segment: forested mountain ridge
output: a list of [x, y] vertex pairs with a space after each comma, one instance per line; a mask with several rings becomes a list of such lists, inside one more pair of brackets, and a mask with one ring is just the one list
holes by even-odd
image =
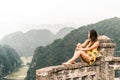
[[46, 30], [40, 30], [42, 29], [38, 30], [31, 30], [25, 33], [21, 32], [17, 32], [4, 36], [2, 40], [1, 39], [0, 43], [3, 44], [9, 45], [15, 49], [16, 49], [20, 56], [32, 56], [36, 47], [43, 46], [45, 46], [53, 42], [55, 39], [62, 38], [68, 33], [75, 28], [71, 28], [67, 27], [69, 28], [64, 28], [61, 30], [59, 30], [61, 31], [55, 34], [57, 35], [55, 35], [51, 32], [50, 31], [45, 29]]
[[81, 27], [72, 31], [62, 39], [58, 39], [54, 41], [54, 42], [49, 45], [45, 47], [39, 46], [41, 47], [36, 48], [35, 52], [33, 53], [35, 53], [33, 57], [33, 59], [30, 66], [29, 71], [28, 69], [26, 80], [35, 80], [35, 70], [38, 69], [49, 66], [58, 65], [66, 61], [71, 58], [74, 52], [74, 50], [76, 46], [77, 43], [80, 42], [82, 43], [87, 37], [88, 31], [92, 29], [96, 29], [100, 36], [101, 35], [105, 35], [111, 38], [111, 39], [115, 44], [116, 42], [116, 50], [115, 55], [118, 56], [119, 56], [120, 46], [120, 33], [119, 35], [120, 29], [120, 18], [115, 17], [113, 18], [107, 19], [94, 24], [92, 24], [84, 26]]
[[18, 54], [14, 49], [9, 46], [5, 45], [0, 45], [0, 80], [2, 80], [3, 77], [9, 74], [15, 70], [21, 65], [21, 61], [19, 56], [18, 55]]

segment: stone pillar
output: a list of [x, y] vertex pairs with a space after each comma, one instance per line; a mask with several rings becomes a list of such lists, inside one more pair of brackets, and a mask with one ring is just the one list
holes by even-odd
[[[109, 37], [102, 35], [104, 36], [99, 36], [100, 45], [99, 49], [100, 49], [101, 52], [102, 50], [103, 55], [101, 59], [101, 60], [100, 64], [101, 62], [100, 67], [100, 80], [110, 80], [109, 77], [109, 72], [108, 74], [109, 70], [109, 61], [112, 61], [113, 56], [114, 58], [114, 52], [115, 46], [114, 42], [113, 44], [111, 40]], [[110, 74], [113, 75], [115, 74]]]

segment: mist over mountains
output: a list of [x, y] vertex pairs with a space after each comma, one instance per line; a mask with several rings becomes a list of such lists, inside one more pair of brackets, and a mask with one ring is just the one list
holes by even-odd
[[9, 34], [5, 36], [1, 39], [0, 44], [2, 44], [9, 45], [15, 49], [16, 49], [16, 50], [20, 56], [32, 56], [36, 47], [41, 46], [45, 46], [51, 43], [56, 39], [62, 38], [71, 31], [75, 29], [71, 27], [68, 28], [67, 26], [67, 28], [63, 28], [57, 33], [55, 35], [51, 32], [50, 31], [45, 29], [41, 29], [31, 30], [25, 33], [19, 31], [14, 33]]

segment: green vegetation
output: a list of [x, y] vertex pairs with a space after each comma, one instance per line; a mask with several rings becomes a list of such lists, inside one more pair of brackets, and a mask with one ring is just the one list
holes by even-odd
[[12, 48], [11, 47], [6, 45], [2, 45], [2, 47], [0, 44], [0, 79], [4, 76], [8, 75], [9, 74], [15, 70], [21, 65], [21, 61], [19, 57], [17, 52]]
[[43, 46], [36, 48], [36, 49], [34, 53], [35, 53], [33, 57], [33, 59], [29, 69], [27, 73], [27, 75], [26, 80], [35, 80], [35, 70], [38, 69], [49, 66], [58, 65], [66, 61], [71, 58], [74, 52], [75, 47], [77, 43], [82, 42], [80, 43], [84, 42], [84, 41], [87, 37], [88, 31], [91, 29], [96, 29], [100, 36], [101, 35], [105, 35], [111, 38], [111, 39], [115, 44], [116, 42], [116, 49], [115, 56], [120, 56], [119, 51], [120, 53], [120, 33], [119, 35], [120, 29], [120, 19], [115, 17], [115, 18], [108, 19], [103, 21], [98, 22], [98, 23], [85, 26], [83, 26], [78, 29], [74, 30], [67, 35], [62, 39], [58, 39], [54, 41], [54, 42], [49, 45], [45, 47], [41, 47]]

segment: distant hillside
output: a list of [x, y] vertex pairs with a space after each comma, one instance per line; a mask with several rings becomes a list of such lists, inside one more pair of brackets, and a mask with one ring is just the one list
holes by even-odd
[[55, 39], [63, 38], [64, 36], [76, 28], [71, 28], [73, 27], [69, 28], [64, 28], [59, 31], [55, 36]]
[[111, 39], [115, 44], [116, 42], [116, 45], [115, 56], [119, 56], [120, 54], [120, 53], [118, 53], [120, 50], [120, 32], [119, 34], [120, 30], [120, 18], [114, 17], [116, 18], [107, 19], [94, 24], [86, 25], [88, 26], [83, 26], [79, 28], [72, 31], [62, 39], [58, 39], [54, 41], [54, 42], [49, 45], [45, 47], [39, 46], [41, 47], [36, 48], [35, 52], [33, 53], [35, 53], [32, 60], [31, 65], [27, 73], [27, 75], [26, 80], [35, 80], [35, 70], [38, 69], [45, 67], [56, 65], [58, 65], [66, 61], [71, 58], [74, 52], [75, 47], [78, 42], [79, 42], [83, 43], [84, 41], [87, 37], [88, 31], [92, 29], [96, 29], [99, 34], [101, 35], [105, 35], [111, 38]]
[[9, 45], [15, 49], [16, 49], [20, 56], [29, 56], [33, 55], [35, 48], [39, 46], [45, 46], [49, 44], [55, 40], [55, 39], [62, 38], [68, 33], [72, 30], [74, 29], [72, 28], [65, 28], [61, 30], [60, 29], [60, 33], [59, 31], [56, 35], [54, 35], [48, 30], [31, 30], [25, 33], [20, 32], [16, 32], [5, 36], [3, 38], [0, 42], [1, 44], [5, 44]]
[[21, 63], [20, 56], [19, 58], [18, 54], [14, 49], [9, 46], [4, 45], [0, 45], [0, 80], [2, 80], [3, 77], [11, 73], [19, 67], [20, 67]]
[[39, 46], [42, 45], [40, 46], [44, 46], [51, 43], [53, 41], [54, 37], [52, 33], [50, 31], [46, 30], [31, 30], [26, 33], [18, 32], [17, 32], [7, 35], [2, 39], [0, 43], [2, 44], [6, 44], [9, 45], [17, 50], [20, 56], [24, 56], [33, 55], [34, 49]]

